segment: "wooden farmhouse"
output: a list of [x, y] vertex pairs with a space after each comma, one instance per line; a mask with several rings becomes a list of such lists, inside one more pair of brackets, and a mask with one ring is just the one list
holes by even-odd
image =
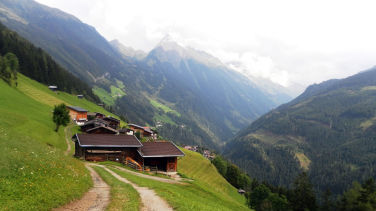
[[154, 139], [155, 140], [157, 139], [157, 135], [159, 135], [153, 131], [150, 127], [144, 127], [134, 124], [129, 124], [127, 125], [131, 128], [130, 129], [134, 131], [134, 133], [140, 133], [140, 138], [146, 137], [150, 137]]
[[117, 119], [113, 117], [109, 116], [108, 117], [104, 117], [103, 120], [107, 122], [108, 122], [109, 126], [110, 127], [114, 129], [118, 129], [120, 126], [120, 120]]
[[107, 160], [120, 162], [141, 171], [147, 171], [151, 169], [156, 169], [157, 171], [172, 172], [177, 172], [177, 158], [185, 155], [174, 143], [165, 141], [149, 142], [141, 143], [134, 135], [120, 135], [98, 134], [77, 134], [72, 138], [75, 143], [75, 156], [90, 161], [105, 161]]
[[102, 119], [106, 116], [104, 114], [97, 112], [89, 112], [87, 113], [88, 119], [88, 120], [101, 119]]
[[81, 125], [83, 125], [87, 120], [87, 113], [88, 111], [80, 107], [76, 106], [67, 106], [68, 110], [69, 110], [69, 114], [72, 120], [76, 122], [76, 124]]
[[99, 126], [103, 126], [108, 127], [109, 125], [109, 123], [108, 122], [101, 119], [96, 119], [92, 120], [85, 122], [86, 123], [80, 126], [82, 132], [86, 132], [88, 130]]

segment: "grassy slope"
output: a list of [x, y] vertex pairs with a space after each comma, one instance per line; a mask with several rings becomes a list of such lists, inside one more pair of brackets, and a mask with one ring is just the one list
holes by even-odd
[[[89, 176], [80, 161], [63, 156], [63, 152], [66, 148], [63, 129], [57, 133], [53, 132], [54, 125], [51, 120], [51, 113], [53, 105], [63, 102], [72, 105], [77, 105], [92, 111], [97, 111], [111, 115], [102, 108], [87, 101], [65, 93], [56, 94], [41, 84], [20, 75], [18, 88], [11, 88], [0, 80], [0, 154], [0, 160], [2, 164], [0, 168], [0, 189], [5, 191], [0, 196], [6, 200], [0, 200], [0, 210], [46, 210], [63, 204], [72, 199], [80, 196], [91, 184]], [[177, 210], [214, 210], [246, 210], [244, 198], [237, 193], [235, 188], [228, 184], [217, 172], [214, 166], [200, 155], [186, 150], [186, 157], [179, 160], [179, 172], [193, 179], [192, 183], [188, 185], [173, 185], [157, 183], [147, 179], [131, 178], [137, 183], [155, 188], [160, 195], [166, 198]], [[77, 131], [77, 127], [72, 127], [71, 132]]]
[[[72, 158], [64, 156], [64, 151], [66, 148], [64, 133], [62, 127], [58, 133], [54, 133], [54, 125], [52, 121], [52, 107], [53, 103], [65, 98], [69, 98], [65, 94], [61, 94], [61, 98], [56, 98], [49, 94], [42, 91], [43, 86], [20, 75], [18, 88], [11, 88], [0, 79], [0, 191], [0, 210], [48, 210], [66, 203], [73, 199], [81, 196], [91, 185], [91, 180], [89, 175], [82, 163]], [[34, 95], [34, 99], [27, 95]]]
[[193, 179], [198, 182], [202, 186], [207, 188], [212, 191], [216, 192], [221, 193], [224, 198], [229, 201], [240, 204], [245, 204], [246, 202], [244, 197], [237, 193], [237, 189], [228, 183], [218, 172], [214, 165], [210, 161], [206, 159], [200, 154], [196, 152], [188, 151], [190, 150], [180, 149], [185, 153], [185, 157], [178, 160], [178, 172], [188, 177]]
[[204, 159], [201, 154], [185, 150], [186, 156], [178, 161], [179, 172], [190, 178], [194, 179], [194, 181], [184, 185], [169, 184], [158, 182], [148, 179], [138, 177], [128, 173], [123, 172], [113, 168], [110, 168], [120, 175], [141, 186], [151, 188], [155, 190], [157, 194], [166, 199], [171, 206], [176, 210], [249, 210], [245, 204], [245, 198], [237, 193], [237, 190], [228, 183], [224, 178], [220, 176], [215, 167], [211, 164], [209, 160]]

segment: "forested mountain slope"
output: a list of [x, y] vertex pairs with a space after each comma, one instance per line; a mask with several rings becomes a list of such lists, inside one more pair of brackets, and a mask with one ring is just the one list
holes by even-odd
[[86, 98], [99, 103], [99, 98], [92, 93], [91, 87], [61, 67], [46, 53], [41, 49], [36, 47], [21, 37], [16, 33], [7, 29], [5, 26], [0, 23], [0, 54], [4, 55], [9, 52], [15, 54], [18, 59], [19, 67], [18, 71], [46, 85], [57, 85], [59, 90], [75, 94], [83, 94]]
[[[162, 125], [158, 130], [165, 137], [181, 143], [202, 145], [216, 148], [227, 139], [256, 118], [282, 102], [274, 99], [285, 99], [285, 97], [270, 96], [252, 82], [236, 73], [219, 65], [215, 58], [203, 52], [180, 47], [166, 50], [159, 45], [144, 58], [130, 59], [129, 55], [125, 58], [120, 48], [113, 46], [92, 27], [83, 23], [73, 16], [56, 9], [50, 8], [31, 0], [5, 0], [0, 2], [0, 20], [7, 26], [46, 51], [62, 66], [91, 85], [95, 94], [99, 96], [103, 102], [112, 106], [113, 111], [134, 123], [153, 126]], [[176, 54], [176, 50], [183, 54]], [[189, 52], [189, 57], [184, 56]]]
[[266, 114], [254, 122], [247, 128], [243, 130], [226, 146], [225, 155], [247, 171], [251, 176], [262, 180], [264, 179], [274, 184], [289, 186], [300, 170], [304, 170], [308, 172], [317, 190], [324, 191], [328, 188], [336, 193], [340, 193], [351, 185], [352, 181], [362, 181], [370, 177], [375, 177], [376, 155], [376, 67], [342, 80], [330, 80], [317, 85], [309, 86], [305, 92], [294, 100]]

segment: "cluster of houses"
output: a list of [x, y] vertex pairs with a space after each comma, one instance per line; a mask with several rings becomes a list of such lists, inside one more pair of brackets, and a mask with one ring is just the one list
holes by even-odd
[[210, 160], [213, 160], [215, 157], [216, 156], [215, 153], [211, 152], [211, 151], [206, 149], [202, 150], [203, 149], [196, 145], [196, 146], [185, 145], [187, 146], [184, 146], [185, 149], [196, 152], [202, 152], [202, 155], [206, 158]]
[[[71, 119], [81, 127], [82, 134], [76, 134], [71, 138], [75, 143], [75, 156], [90, 161], [114, 161], [123, 163], [135, 169], [142, 171], [176, 172], [177, 168], [177, 158], [185, 155], [173, 142], [157, 140], [158, 134], [149, 127], [145, 127], [134, 124], [128, 124], [129, 128], [120, 128], [120, 120], [97, 112], [89, 112], [85, 109], [75, 106], [67, 106]], [[141, 142], [140, 139], [148, 141], [146, 142]]]

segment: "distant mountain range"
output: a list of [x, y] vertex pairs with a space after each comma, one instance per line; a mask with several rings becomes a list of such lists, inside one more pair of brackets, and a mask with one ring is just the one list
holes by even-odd
[[148, 54], [126, 47], [115, 41], [109, 42], [100, 35], [93, 27], [83, 23], [73, 16], [56, 9], [50, 8], [31, 0], [2, 0], [0, 4], [0, 19], [5, 25], [47, 52], [62, 66], [93, 86], [93, 91], [118, 114], [122, 115], [132, 122], [140, 124], [157, 125], [161, 135], [166, 138], [173, 139], [179, 143], [196, 144], [217, 148], [226, 140], [261, 115], [280, 104], [292, 98], [283, 92], [267, 92], [255, 83], [224, 65], [216, 58], [204, 52], [187, 47], [183, 47], [167, 37]]
[[225, 147], [225, 155], [247, 171], [251, 176], [262, 180], [266, 180], [274, 184], [289, 186], [300, 171], [308, 171], [316, 189], [320, 191], [332, 190], [336, 194], [341, 193], [355, 181], [363, 181], [371, 177], [375, 178], [376, 172], [376, 67], [345, 79], [328, 81], [308, 87], [305, 92], [292, 101], [271, 111], [252, 123], [248, 128], [244, 129], [230, 142]]

